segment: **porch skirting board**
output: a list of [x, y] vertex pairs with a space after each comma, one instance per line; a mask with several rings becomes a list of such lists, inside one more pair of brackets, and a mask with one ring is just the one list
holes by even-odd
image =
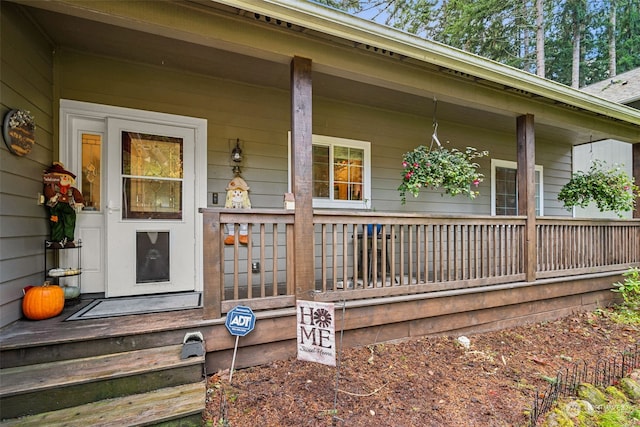
[[193, 308], [197, 308], [201, 306], [201, 293], [197, 292], [189, 292], [187, 293], [182, 293], [128, 297], [98, 299], [93, 301], [66, 319], [65, 321], [92, 319], [104, 318], [137, 314], [154, 313], [181, 310]]

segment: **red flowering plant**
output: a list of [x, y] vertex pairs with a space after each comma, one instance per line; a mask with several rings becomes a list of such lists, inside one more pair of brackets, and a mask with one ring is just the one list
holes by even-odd
[[594, 160], [588, 171], [580, 171], [573, 173], [571, 179], [561, 190], [558, 195], [558, 199], [564, 203], [565, 208], [570, 209], [575, 206], [586, 207], [593, 201], [600, 211], [614, 211], [620, 216], [622, 211], [632, 211], [640, 194], [640, 189], [635, 183], [633, 177], [629, 177], [618, 165], [608, 166], [606, 162], [598, 160]]
[[406, 192], [411, 193], [414, 197], [418, 197], [420, 190], [424, 188], [443, 189], [445, 193], [453, 196], [464, 194], [473, 199], [480, 193], [475, 188], [483, 181], [484, 175], [478, 172], [479, 164], [475, 162], [475, 159], [488, 155], [488, 151], [479, 151], [471, 147], [466, 147], [465, 151], [461, 151], [454, 148], [449, 149], [439, 146], [435, 150], [422, 145], [404, 154], [402, 163], [403, 169], [402, 184], [398, 187], [403, 205], [406, 201]]

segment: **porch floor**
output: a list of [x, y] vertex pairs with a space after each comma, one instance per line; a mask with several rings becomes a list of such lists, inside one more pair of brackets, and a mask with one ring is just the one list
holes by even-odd
[[61, 314], [53, 318], [35, 321], [24, 318], [10, 324], [0, 329], [0, 347], [4, 350], [8, 349], [61, 343], [66, 342], [76, 342], [100, 338], [115, 337], [125, 335], [135, 335], [145, 333], [184, 328], [192, 328], [221, 322], [213, 320], [203, 321], [203, 308], [194, 308], [176, 311], [122, 316], [107, 318], [65, 321], [70, 316], [93, 301], [95, 299], [83, 297], [80, 301], [74, 305], [66, 306]]

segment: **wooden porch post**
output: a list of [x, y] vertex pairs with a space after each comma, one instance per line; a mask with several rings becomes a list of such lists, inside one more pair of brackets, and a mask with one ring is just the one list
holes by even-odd
[[529, 282], [535, 281], [536, 277], [537, 254], [536, 223], [535, 182], [535, 143], [534, 116], [530, 114], [517, 117], [517, 154], [518, 210], [518, 215], [526, 215], [524, 258], [524, 265], [526, 280]]
[[[632, 176], [634, 176], [636, 185], [640, 185], [640, 143], [635, 143], [632, 147]], [[633, 218], [640, 218], [640, 200], [637, 199], [635, 209], [633, 213]]]
[[293, 256], [288, 257], [289, 262], [293, 261], [295, 290], [297, 299], [313, 299], [313, 292], [315, 288], [313, 262], [313, 232], [312, 181], [312, 64], [310, 59], [298, 57], [294, 57], [291, 63], [291, 136], [292, 178], [292, 190], [295, 198], [294, 229], [294, 238]]
[[203, 214], [203, 261], [203, 315], [204, 319], [216, 319], [221, 317], [221, 307], [223, 287], [220, 268], [221, 253], [223, 250], [222, 240], [220, 230], [220, 212], [205, 212]]

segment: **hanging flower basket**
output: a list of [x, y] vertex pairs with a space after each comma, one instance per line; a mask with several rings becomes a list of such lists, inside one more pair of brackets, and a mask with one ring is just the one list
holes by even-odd
[[558, 195], [558, 199], [564, 203], [565, 208], [570, 209], [576, 206], [584, 208], [594, 201], [601, 212], [608, 211], [616, 212], [620, 217], [622, 212], [634, 210], [636, 200], [640, 195], [640, 189], [634, 182], [634, 178], [628, 176], [617, 164], [610, 168], [604, 161], [594, 160], [588, 171], [579, 171], [573, 174], [571, 179], [561, 190]]
[[398, 189], [403, 204], [406, 203], [406, 193], [411, 193], [414, 197], [418, 197], [420, 190], [424, 188], [442, 189], [447, 194], [453, 196], [464, 194], [473, 199], [480, 193], [474, 189], [483, 181], [484, 175], [477, 171], [479, 166], [475, 159], [488, 155], [488, 151], [478, 151], [474, 148], [468, 146], [464, 152], [453, 148], [449, 149], [439, 146], [433, 149], [422, 145], [404, 154], [402, 163], [403, 169], [403, 180]]

